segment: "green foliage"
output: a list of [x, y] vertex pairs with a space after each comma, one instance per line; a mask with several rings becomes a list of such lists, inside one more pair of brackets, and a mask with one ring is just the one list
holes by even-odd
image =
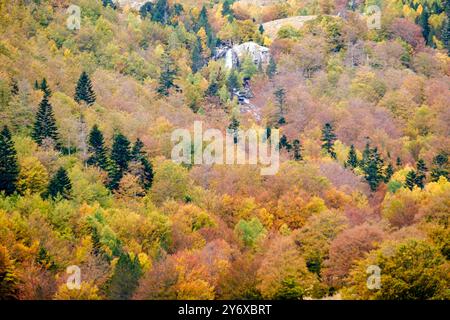
[[89, 147], [88, 150], [90, 155], [87, 161], [87, 164], [97, 166], [102, 169], [106, 171], [110, 170], [109, 160], [107, 156], [107, 150], [105, 145], [104, 138], [102, 133], [99, 129], [97, 125], [94, 125], [90, 132], [88, 140]]
[[56, 200], [57, 197], [61, 197], [65, 199], [70, 199], [71, 196], [72, 186], [71, 182], [69, 178], [66, 170], [61, 166], [51, 179], [46, 193], [46, 196]]
[[176, 79], [178, 71], [174, 64], [174, 63], [170, 56], [166, 53], [164, 53], [162, 59], [161, 64], [162, 64], [160, 77], [159, 78], [159, 86], [157, 89], [158, 94], [161, 96], [169, 96], [169, 90], [175, 86], [174, 81]]
[[243, 242], [246, 247], [254, 248], [262, 238], [266, 235], [266, 231], [264, 227], [258, 218], [253, 218], [248, 221], [244, 220], [240, 220], [237, 224], [235, 228], [235, 232], [236, 232]]
[[19, 167], [17, 158], [17, 154], [15, 149], [14, 144], [11, 138], [11, 134], [8, 127], [4, 126], [4, 127], [0, 133], [0, 192], [5, 192], [6, 195], [10, 195], [16, 191], [16, 186], [18, 178], [19, 172]]
[[83, 101], [89, 106], [93, 105], [96, 99], [96, 96], [94, 91], [92, 85], [91, 81], [88, 75], [85, 71], [83, 71], [78, 81], [76, 86], [74, 100], [79, 103]]
[[48, 140], [52, 142], [54, 147], [60, 148], [59, 139], [59, 135], [54, 114], [53, 109], [51, 105], [48, 100], [48, 98], [45, 94], [44, 97], [40, 103], [36, 117], [34, 126], [32, 136], [38, 145], [41, 145]]

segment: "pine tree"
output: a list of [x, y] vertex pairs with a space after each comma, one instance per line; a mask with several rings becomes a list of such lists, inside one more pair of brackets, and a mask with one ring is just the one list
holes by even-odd
[[417, 174], [416, 173], [414, 170], [411, 170], [407, 173], [405, 183], [405, 187], [406, 187], [411, 190], [415, 187], [416, 183]]
[[142, 19], [143, 19], [149, 16], [150, 17], [151, 17], [154, 6], [155, 5], [151, 2], [149, 1], [145, 3], [145, 4], [140, 7], [139, 12], [140, 15]]
[[168, 53], [164, 53], [162, 57], [162, 65], [161, 72], [159, 80], [159, 86], [157, 91], [160, 96], [168, 96], [171, 88], [175, 86], [174, 81], [177, 75], [178, 71], [174, 64], [174, 63]]
[[358, 165], [358, 160], [355, 148], [353, 144], [352, 144], [350, 148], [350, 149], [346, 163], [346, 166], [353, 169], [357, 167]]
[[303, 159], [302, 151], [302, 147], [300, 141], [297, 139], [295, 139], [292, 144], [293, 152], [294, 150], [294, 156], [293, 156], [295, 161], [302, 161]]
[[110, 159], [112, 160], [112, 164], [109, 171], [109, 181], [110, 179], [109, 187], [114, 190], [118, 188], [120, 181], [127, 170], [131, 159], [130, 142], [124, 135], [119, 132], [114, 137], [113, 145], [112, 147]]
[[19, 94], [19, 88], [17, 80], [13, 78], [12, 80], [11, 78], [11, 94], [15, 96]]
[[392, 164], [390, 162], [386, 169], [384, 177], [384, 182], [387, 183], [389, 182], [392, 177], [394, 173], [394, 168]]
[[61, 166], [56, 173], [50, 181], [47, 192], [46, 196], [54, 199], [60, 196], [65, 199], [70, 199], [71, 189], [72, 191], [72, 185], [70, 180], [67, 174], [67, 171]]
[[153, 180], [154, 175], [152, 166], [150, 162], [147, 158], [145, 151], [143, 150], [144, 144], [140, 139], [137, 139], [132, 149], [131, 154], [131, 160], [138, 166], [135, 166], [135, 170], [134, 174], [138, 177], [141, 187], [147, 190], [151, 187]]
[[334, 143], [336, 140], [336, 136], [334, 133], [333, 127], [330, 123], [326, 123], [323, 128], [322, 131], [322, 137], [321, 141], [323, 142], [322, 147], [322, 149], [326, 151], [333, 159], [334, 159], [338, 158], [334, 150]]
[[104, 137], [102, 133], [99, 129], [97, 125], [94, 125], [89, 135], [88, 142], [89, 145], [88, 148], [90, 155], [87, 161], [89, 165], [97, 166], [103, 170], [108, 171], [110, 167], [109, 162], [107, 155], [107, 150], [104, 141]]
[[383, 167], [384, 162], [379, 153], [377, 148], [372, 148], [370, 152], [367, 162], [363, 168], [365, 174], [365, 178], [369, 185], [372, 191], [376, 191], [383, 180], [384, 182]]
[[261, 23], [259, 26], [259, 29], [258, 29], [261, 35], [264, 34], [265, 30], [263, 25]]
[[397, 157], [396, 162], [397, 167], [401, 167], [402, 165], [402, 161], [400, 157]]
[[87, 73], [83, 71], [77, 83], [77, 85], [75, 91], [74, 100], [79, 103], [83, 101], [89, 106], [93, 105], [96, 100], [96, 96], [94, 91], [92, 85], [91, 81]]
[[426, 174], [428, 170], [428, 168], [427, 168], [424, 160], [423, 159], [419, 159], [417, 163], [417, 172], [415, 184], [420, 188], [423, 189], [425, 186]]
[[277, 71], [277, 66], [275, 61], [273, 57], [271, 55], [270, 58], [269, 63], [267, 67], [266, 73], [269, 78], [269, 79], [273, 79]]
[[292, 148], [291, 144], [289, 143], [287, 138], [286, 135], [282, 135], [280, 139], [279, 148], [279, 149], [286, 148], [286, 149], [289, 153]]
[[277, 118], [278, 116], [277, 124], [282, 125], [286, 123], [285, 117], [284, 116], [285, 112], [284, 108], [286, 100], [286, 91], [285, 89], [280, 87], [274, 92], [274, 97], [275, 95], [276, 102], [278, 109], [278, 113]]
[[152, 21], [154, 21], [165, 25], [168, 21], [170, 13], [169, 5], [167, 0], [158, 0], [154, 6], [154, 10], [152, 16]]
[[16, 190], [16, 183], [18, 178], [19, 172], [19, 167], [17, 159], [17, 154], [11, 136], [11, 134], [7, 126], [5, 126], [0, 133], [0, 192], [5, 192], [6, 195], [12, 195]]
[[43, 91], [44, 95], [44, 98], [50, 98], [52, 94], [52, 92], [49, 86], [48, 85], [46, 78], [43, 78], [41, 83], [39, 87], [40, 90]]
[[40, 86], [37, 79], [36, 81], [35, 79], [34, 88], [36, 90], [40, 90]]
[[43, 141], [50, 138], [53, 142], [55, 147], [58, 148], [60, 147], [59, 142], [59, 137], [55, 119], [52, 107], [48, 100], [48, 97], [44, 95], [43, 99], [40, 104], [36, 116], [35, 123], [33, 129], [32, 136], [38, 145], [42, 145]]
[[433, 182], [437, 181], [441, 178], [439, 177], [444, 177], [450, 180], [449, 175], [449, 169], [448, 156], [445, 152], [441, 152], [435, 156], [433, 160], [433, 165], [431, 173], [431, 177]]

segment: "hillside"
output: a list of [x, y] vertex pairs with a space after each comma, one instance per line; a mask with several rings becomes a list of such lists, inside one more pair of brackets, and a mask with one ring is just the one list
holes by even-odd
[[[369, 30], [360, 13], [366, 10], [365, 2], [357, 1], [349, 8], [341, 1], [285, 1], [260, 7], [228, 0], [206, 1], [178, 1], [156, 0], [136, 7], [105, 0], [0, 0], [0, 300], [129, 300], [301, 300], [306, 299], [407, 300], [450, 299], [450, 226], [450, 5], [448, 1], [383, 1], [381, 28]], [[78, 6], [80, 12], [66, 12], [70, 5]]]

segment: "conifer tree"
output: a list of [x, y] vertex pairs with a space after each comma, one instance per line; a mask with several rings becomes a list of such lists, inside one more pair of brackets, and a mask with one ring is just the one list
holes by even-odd
[[446, 18], [441, 31], [442, 36], [441, 36], [443, 44], [447, 50], [447, 53], [450, 57], [450, 1], [446, 0], [445, 8]]
[[264, 34], [265, 30], [263, 24], [260, 24], [258, 29], [261, 35]]
[[44, 98], [50, 98], [52, 94], [52, 92], [49, 86], [48, 85], [46, 78], [44, 77], [39, 87], [40, 90], [43, 91], [44, 95]]
[[334, 160], [337, 156], [334, 150], [334, 143], [336, 140], [336, 136], [333, 129], [332, 125], [330, 123], [326, 123], [323, 128], [322, 131], [322, 137], [321, 141], [323, 142], [322, 147], [322, 149], [326, 151]]
[[278, 109], [278, 118], [277, 122], [280, 126], [286, 123], [285, 116], [284, 118], [285, 110], [284, 110], [286, 99], [286, 90], [283, 88], [279, 87], [274, 93], [275, 98]]
[[78, 81], [75, 91], [74, 100], [79, 103], [83, 101], [89, 106], [93, 105], [96, 100], [96, 96], [92, 86], [92, 83], [87, 73], [83, 71]]
[[302, 161], [303, 159], [302, 151], [302, 147], [300, 141], [297, 139], [295, 139], [292, 144], [293, 152], [294, 152], [294, 156], [293, 156], [295, 161]]
[[19, 93], [19, 88], [17, 80], [13, 78], [12, 80], [11, 78], [11, 94], [14, 95], [18, 95]]
[[363, 168], [365, 174], [365, 178], [369, 185], [372, 191], [376, 191], [383, 180], [384, 182], [383, 167], [384, 162], [379, 153], [377, 148], [372, 148], [370, 152], [367, 162]]
[[400, 157], [397, 157], [396, 162], [397, 167], [403, 166], [401, 165], [403, 164], [402, 161]]
[[169, 90], [173, 87], [175, 87], [174, 81], [177, 75], [178, 70], [175, 66], [173, 61], [169, 55], [169, 54], [165, 52], [162, 57], [162, 63], [161, 72], [159, 80], [159, 86], [157, 91], [160, 96], [169, 96]]
[[99, 129], [97, 125], [94, 125], [89, 135], [88, 142], [88, 150], [90, 155], [87, 161], [89, 165], [97, 166], [105, 171], [109, 171], [109, 161], [107, 155], [107, 150], [104, 141], [104, 137], [102, 133]]
[[16, 190], [16, 183], [18, 178], [19, 172], [19, 167], [17, 158], [17, 154], [11, 136], [11, 134], [7, 126], [5, 126], [0, 133], [0, 192], [5, 192], [6, 195], [12, 195]]
[[138, 177], [140, 185], [146, 190], [150, 188], [152, 184], [154, 175], [152, 166], [150, 162], [147, 158], [145, 151], [143, 150], [144, 144], [140, 139], [137, 139], [132, 149], [131, 154], [131, 160], [138, 166], [135, 166], [135, 170], [134, 174]]
[[368, 163], [371, 152], [370, 144], [371, 143], [367, 142], [363, 151], [361, 163], [360, 164], [363, 169]]
[[273, 57], [271, 55], [270, 57], [269, 64], [268, 64], [266, 72], [269, 79], [273, 79], [277, 71], [277, 66], [275, 61]]
[[240, 122], [236, 117], [233, 113], [233, 115], [230, 124], [228, 127], [228, 130], [233, 134], [233, 138], [234, 144], [237, 144], [238, 142], [239, 135], [238, 131], [240, 126]]
[[140, 7], [139, 12], [140, 15], [142, 19], [146, 18], [147, 17], [151, 17], [154, 6], [155, 5], [151, 2], [149, 1]]
[[169, 5], [167, 0], [158, 0], [154, 6], [154, 8], [152, 16], [152, 21], [154, 21], [165, 25], [168, 21], [170, 13], [170, 10]]
[[112, 149], [110, 158], [112, 162], [111, 167], [109, 171], [109, 176], [110, 180], [109, 187], [114, 190], [118, 188], [120, 181], [127, 170], [131, 159], [130, 142], [124, 135], [119, 132], [114, 137]]
[[47, 197], [54, 199], [60, 196], [65, 199], [70, 199], [70, 195], [72, 190], [72, 185], [70, 180], [67, 174], [67, 171], [61, 166], [56, 173], [50, 181], [47, 192]]
[[413, 190], [413, 189], [416, 184], [417, 175], [415, 171], [414, 170], [410, 170], [407, 174], [406, 176], [405, 185], [408, 189]]
[[417, 172], [415, 184], [420, 188], [423, 189], [425, 185], [426, 175], [428, 168], [427, 168], [424, 160], [423, 159], [419, 159], [417, 163]]
[[192, 66], [191, 68], [193, 73], [195, 73], [199, 71], [202, 67], [203, 65], [202, 48], [200, 39], [197, 36], [197, 40], [194, 45], [192, 49], [191, 57], [192, 61]]
[[389, 163], [386, 169], [384, 176], [384, 182], [387, 183], [389, 182], [392, 177], [394, 173], [394, 168], [392, 164], [390, 163]]
[[291, 144], [289, 143], [287, 138], [286, 135], [282, 135], [280, 139], [279, 147], [280, 149], [285, 148], [286, 148], [286, 149], [289, 153], [292, 148]]
[[48, 97], [44, 95], [43, 99], [39, 105], [38, 112], [37, 112], [33, 129], [32, 136], [38, 145], [42, 145], [43, 141], [50, 138], [53, 142], [56, 148], [60, 148], [59, 141], [59, 136], [53, 111], [52, 107], [48, 100]]
[[431, 173], [431, 177], [433, 182], [438, 181], [441, 176], [450, 179], [449, 176], [449, 167], [448, 156], [445, 152], [441, 152], [435, 156], [433, 160], [433, 165]]
[[353, 169], [357, 167], [358, 165], [358, 160], [355, 148], [353, 144], [352, 144], [350, 148], [350, 149], [346, 163], [346, 166]]

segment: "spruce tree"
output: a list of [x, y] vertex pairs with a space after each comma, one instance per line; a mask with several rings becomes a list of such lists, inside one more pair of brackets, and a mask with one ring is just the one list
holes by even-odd
[[114, 190], [118, 188], [120, 182], [125, 172], [128, 169], [131, 158], [130, 142], [124, 135], [119, 132], [114, 137], [114, 139], [110, 158], [112, 162], [111, 167], [109, 171], [109, 176], [110, 180], [109, 187]]
[[355, 148], [353, 144], [352, 144], [350, 148], [350, 149], [346, 163], [346, 166], [353, 169], [357, 167], [358, 165], [358, 160]]
[[11, 134], [7, 126], [5, 126], [0, 133], [0, 192], [5, 192], [6, 195], [12, 195], [16, 190], [16, 183], [18, 178], [19, 172], [19, 167], [17, 158], [17, 154], [11, 136]]
[[293, 152], [294, 152], [294, 156], [293, 156], [295, 161], [302, 161], [303, 159], [302, 151], [302, 147], [300, 141], [297, 139], [295, 139], [292, 144]]
[[444, 45], [447, 50], [447, 53], [450, 57], [450, 1], [446, 0], [445, 8], [446, 18], [441, 31], [442, 36], [441, 37]]
[[173, 87], [175, 87], [174, 81], [177, 75], [178, 71], [174, 63], [168, 53], [164, 53], [162, 57], [162, 63], [161, 72], [159, 80], [159, 86], [157, 91], [160, 96], [169, 96], [169, 90]]
[[336, 140], [336, 136], [333, 129], [332, 125], [330, 123], [326, 123], [323, 128], [322, 131], [322, 137], [321, 141], [323, 142], [322, 147], [322, 149], [326, 151], [334, 160], [337, 156], [334, 150], [334, 143]]
[[279, 149], [286, 148], [286, 149], [289, 153], [292, 148], [291, 144], [289, 143], [287, 138], [286, 135], [282, 135], [280, 139], [279, 148]]
[[79, 103], [83, 101], [89, 106], [93, 105], [96, 100], [96, 96], [94, 91], [93, 88], [92, 83], [87, 73], [83, 71], [77, 83], [77, 85], [75, 91], [74, 100]]
[[397, 157], [396, 162], [397, 167], [401, 167], [403, 163], [402, 162], [401, 158], [399, 157]]
[[371, 152], [370, 144], [371, 143], [367, 142], [363, 151], [362, 155], [362, 159], [360, 164], [363, 169], [368, 163]]
[[46, 78], [43, 78], [41, 83], [39, 87], [42, 92], [43, 90], [44, 96], [44, 98], [50, 98], [52, 94], [52, 92], [49, 86], [48, 85]]
[[286, 100], [286, 90], [283, 88], [279, 87], [274, 93], [275, 98], [278, 109], [278, 118], [277, 122], [280, 126], [286, 123], [285, 117], [284, 116], [285, 112], [284, 108]]
[[270, 57], [269, 64], [268, 64], [266, 72], [269, 79], [273, 79], [277, 71], [277, 66], [275, 61], [273, 57], [271, 55]]
[[154, 175], [152, 166], [150, 162], [147, 158], [145, 151], [143, 150], [144, 144], [140, 139], [137, 139], [132, 149], [131, 154], [131, 160], [136, 164], [134, 173], [138, 178], [141, 186], [146, 190], [150, 188], [152, 184]]
[[149, 1], [140, 7], [139, 12], [140, 15], [142, 19], [146, 18], [147, 17], [151, 17], [153, 9], [154, 6], [152, 2]]
[[406, 176], [405, 185], [408, 189], [413, 190], [413, 189], [416, 184], [417, 175], [415, 171], [414, 170], [410, 170], [407, 174]]
[[263, 25], [261, 23], [259, 26], [259, 29], [258, 29], [261, 35], [264, 34], [265, 30]]
[[43, 141], [50, 138], [53, 142], [55, 147], [58, 148], [60, 147], [59, 142], [59, 136], [53, 111], [52, 107], [48, 100], [48, 97], [44, 95], [43, 99], [39, 105], [38, 112], [37, 112], [33, 129], [32, 136], [38, 145], [42, 145]]
[[89, 165], [97, 166], [105, 171], [109, 171], [109, 161], [107, 155], [107, 150], [104, 141], [104, 137], [102, 133], [99, 129], [97, 125], [94, 125], [90, 132], [88, 140], [88, 150], [90, 155], [87, 161]]
[[67, 174], [67, 171], [61, 166], [56, 173], [50, 181], [47, 192], [47, 197], [54, 199], [60, 196], [65, 199], [70, 199], [70, 195], [72, 190], [72, 185], [70, 180]]
[[394, 168], [392, 164], [390, 162], [386, 169], [384, 176], [384, 182], [387, 183], [389, 182], [392, 177], [394, 173]]
[[433, 182], [437, 181], [441, 178], [439, 177], [444, 177], [448, 179], [449, 181], [449, 169], [448, 156], [445, 152], [441, 152], [435, 156], [433, 160], [433, 166], [431, 172], [431, 177]]
[[415, 184], [420, 188], [423, 189], [425, 186], [426, 174], [428, 170], [428, 168], [427, 168], [424, 160], [423, 159], [419, 159], [417, 163], [417, 172]]
[[167, 0], [158, 0], [154, 6], [154, 8], [152, 16], [152, 21], [154, 21], [165, 25], [168, 21], [170, 13], [169, 5]]
[[199, 38], [197, 36], [197, 40], [194, 45], [192, 49], [191, 56], [192, 61], [191, 68], [193, 73], [195, 73], [199, 71], [203, 66], [202, 48], [201, 43]]
[[384, 162], [379, 153], [377, 148], [372, 148], [370, 152], [367, 162], [363, 168], [365, 174], [365, 178], [370, 187], [373, 192], [377, 190], [381, 182], [384, 181], [383, 168], [383, 164]]

